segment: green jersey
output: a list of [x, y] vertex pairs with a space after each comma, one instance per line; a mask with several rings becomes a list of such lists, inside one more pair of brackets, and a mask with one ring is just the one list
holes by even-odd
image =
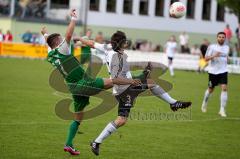
[[51, 63], [52, 65], [56, 67], [65, 79], [67, 83], [74, 83], [82, 79], [85, 74], [85, 72], [83, 68], [81, 66], [78, 60], [73, 56], [71, 46], [69, 46], [65, 40], [65, 38], [62, 43], [56, 48], [48, 52], [47, 61]]

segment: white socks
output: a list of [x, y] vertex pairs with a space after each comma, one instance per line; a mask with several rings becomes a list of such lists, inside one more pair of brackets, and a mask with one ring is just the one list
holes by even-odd
[[109, 136], [118, 129], [117, 128], [117, 127], [113, 121], [111, 122], [105, 127], [101, 133], [95, 140], [95, 142], [100, 143], [102, 143], [103, 140]]
[[211, 94], [210, 93], [208, 89], [205, 91], [204, 100], [203, 98], [202, 108], [206, 108], [207, 106], [208, 100]]
[[173, 76], [174, 76], [174, 69], [172, 64], [170, 64], [169, 67], [170, 75]]
[[167, 93], [158, 85], [156, 85], [149, 90], [151, 91], [153, 95], [157, 96], [157, 97], [162, 99], [166, 102], [170, 104], [172, 104], [176, 102], [176, 100], [174, 99]]
[[220, 111], [225, 111], [226, 103], [227, 103], [228, 95], [226, 91], [222, 91], [221, 94], [220, 98], [221, 106], [220, 104], [221, 108], [220, 106]]
[[[225, 113], [225, 110], [227, 102], [228, 97], [227, 92], [228, 91], [222, 91], [220, 97], [220, 104], [221, 102], [220, 107], [220, 111], [224, 111]], [[209, 97], [210, 97], [211, 93], [209, 93], [208, 88], [205, 93], [202, 105], [202, 110], [205, 109], [206, 109]]]

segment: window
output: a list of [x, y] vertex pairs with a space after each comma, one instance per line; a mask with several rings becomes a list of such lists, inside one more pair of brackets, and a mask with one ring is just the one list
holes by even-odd
[[148, 15], [148, 0], [140, 0], [139, 13], [141, 15]]
[[188, 0], [187, 3], [187, 12], [186, 17], [190, 19], [194, 19], [195, 13], [194, 15], [195, 7], [195, 3], [196, 5], [195, 0]]
[[58, 8], [56, 9], [61, 8], [69, 8], [69, 0], [52, 0], [51, 2], [51, 6], [50, 4], [51, 8]]
[[90, 0], [89, 9], [89, 10], [94, 11], [99, 11], [99, 0]]
[[224, 21], [224, 18], [225, 10], [224, 6], [223, 6], [219, 4], [217, 6], [217, 11], [216, 20], [219, 21]]
[[179, 2], [179, 0], [171, 0], [170, 3], [170, 5], [174, 3], [175, 2]]
[[123, 13], [131, 14], [132, 12], [133, 0], [124, 0], [123, 4], [124, 2], [123, 7]]
[[107, 12], [116, 12], [116, 0], [107, 0]]
[[164, 0], [156, 0], [155, 11], [155, 15], [158, 16], [164, 16]]
[[203, 4], [202, 17], [203, 20], [210, 20], [211, 6], [211, 0], [203, 0]]

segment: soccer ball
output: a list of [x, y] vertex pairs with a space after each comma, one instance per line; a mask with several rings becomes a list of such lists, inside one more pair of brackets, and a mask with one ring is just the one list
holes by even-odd
[[179, 18], [183, 17], [186, 13], [186, 8], [184, 4], [180, 2], [174, 2], [170, 7], [170, 8], [169, 12], [171, 17], [175, 18]]

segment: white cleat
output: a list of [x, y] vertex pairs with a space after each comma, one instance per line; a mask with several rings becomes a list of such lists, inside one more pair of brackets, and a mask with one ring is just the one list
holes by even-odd
[[202, 112], [205, 113], [207, 112], [207, 107], [206, 106], [202, 106], [201, 109]]
[[226, 111], [220, 111], [219, 114], [221, 117], [227, 117], [226, 113], [224, 112]]

